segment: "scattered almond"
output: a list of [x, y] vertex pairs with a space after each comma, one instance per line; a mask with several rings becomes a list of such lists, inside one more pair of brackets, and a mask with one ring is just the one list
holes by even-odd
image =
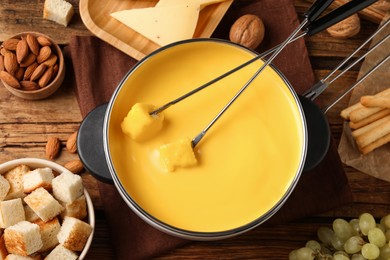
[[20, 88], [20, 84], [18, 80], [9, 73], [5, 71], [0, 71], [0, 79], [2, 80], [8, 85], [14, 88]]
[[19, 41], [17, 45], [16, 52], [17, 62], [20, 63], [21, 63], [26, 56], [27, 56], [29, 52], [29, 48], [26, 40], [24, 39], [23, 39]]
[[3, 42], [3, 47], [8, 50], [12, 51], [16, 51], [17, 45], [19, 41], [19, 39], [17, 39], [11, 38], [13, 39], [9, 39]]
[[41, 48], [37, 57], [37, 61], [39, 64], [47, 60], [50, 56], [52, 52], [50, 46], [45, 46]]
[[46, 148], [46, 156], [48, 159], [52, 160], [58, 156], [60, 151], [60, 141], [57, 137], [49, 136], [47, 141]]
[[31, 34], [27, 34], [26, 39], [28, 45], [30, 49], [33, 54], [38, 55], [39, 53], [40, 47], [38, 42], [35, 36]]
[[75, 174], [77, 174], [81, 173], [84, 169], [84, 167], [82, 163], [79, 159], [75, 159], [77, 160], [73, 160], [68, 162], [63, 166], [66, 168], [70, 171]]
[[66, 147], [68, 151], [72, 153], [76, 153], [77, 151], [77, 132], [75, 132], [69, 136], [66, 143]]

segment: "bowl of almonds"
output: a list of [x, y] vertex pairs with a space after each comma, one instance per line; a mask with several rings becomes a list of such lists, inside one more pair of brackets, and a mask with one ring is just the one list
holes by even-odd
[[21, 98], [32, 100], [42, 99], [47, 97], [54, 93], [60, 86], [64, 80], [65, 72], [64, 58], [60, 48], [49, 36], [35, 32], [25, 32], [17, 34], [9, 39], [5, 40], [0, 46], [0, 79], [2, 84], [13, 94]]

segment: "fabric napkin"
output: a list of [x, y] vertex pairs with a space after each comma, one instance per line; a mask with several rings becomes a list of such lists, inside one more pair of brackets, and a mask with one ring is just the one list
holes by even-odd
[[[73, 85], [83, 118], [98, 105], [108, 102], [114, 90], [122, 78], [137, 61], [95, 37], [80, 37], [74, 36], [65, 50], [66, 61], [69, 66], [67, 76]], [[297, 186], [288, 200], [278, 213], [266, 223], [269, 224], [291, 220], [329, 210], [351, 201], [352, 197], [337, 151], [332, 140], [329, 151], [322, 163], [314, 169], [303, 174]], [[101, 197], [110, 230], [114, 248], [118, 259], [143, 259], [152, 257], [189, 242], [184, 240], [169, 236], [151, 227], [133, 213], [123, 201], [113, 185], [106, 184], [99, 182]], [[236, 1], [229, 10], [214, 33], [213, 37], [226, 39], [231, 25], [239, 16], [249, 13], [255, 14], [263, 19], [266, 29], [265, 40], [257, 50], [259, 52], [266, 50], [280, 43], [298, 26], [299, 22], [292, 0], [260, 0], [256, 1]], [[283, 73], [292, 84], [299, 94], [313, 85], [314, 77], [304, 40], [302, 39], [287, 46], [274, 61], [274, 65]]]

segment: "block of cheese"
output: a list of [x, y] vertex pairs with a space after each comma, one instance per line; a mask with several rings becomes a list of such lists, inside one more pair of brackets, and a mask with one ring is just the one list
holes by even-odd
[[177, 4], [165, 6], [133, 9], [120, 11], [111, 13], [111, 16], [142, 35], [159, 45], [162, 46], [178, 41], [193, 38], [199, 15], [200, 5], [195, 3], [191, 4], [185, 2]]
[[225, 1], [226, 0], [160, 0], [156, 5], [156, 7], [167, 6], [182, 3], [186, 3], [188, 4], [195, 3], [200, 5], [200, 10], [201, 10], [208, 5], [209, 5]]

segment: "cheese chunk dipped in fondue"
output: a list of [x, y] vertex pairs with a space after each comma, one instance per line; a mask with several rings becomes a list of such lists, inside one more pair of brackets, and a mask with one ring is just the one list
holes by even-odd
[[121, 124], [122, 131], [131, 138], [136, 141], [144, 141], [151, 138], [160, 131], [163, 125], [164, 117], [162, 113], [155, 115], [149, 115], [155, 108], [152, 104], [136, 103], [130, 110], [126, 116], [123, 120]]
[[[162, 150], [162, 146], [181, 139], [185, 136], [194, 137], [204, 128], [259, 68], [264, 62], [259, 60], [178, 103], [164, 111], [164, 126], [158, 133], [144, 142], [137, 142], [123, 134], [120, 125], [126, 114], [133, 105], [141, 101], [147, 103], [164, 104], [190, 91], [253, 58], [255, 54], [244, 48], [224, 41], [198, 40], [175, 45], [161, 50], [139, 63], [127, 76], [114, 96], [107, 123], [107, 145], [109, 149], [108, 158], [118, 190], [135, 212], [154, 223], [187, 232], [209, 233], [228, 232], [252, 227], [266, 220], [278, 210], [293, 190], [302, 170], [306, 149], [306, 129], [299, 101], [286, 82], [272, 67], [268, 67], [261, 73], [213, 126], [198, 145], [192, 150], [194, 158], [184, 155], [179, 160], [173, 159], [176, 155], [170, 149]], [[175, 162], [170, 167], [175, 168], [175, 172], [168, 172], [161, 162], [161, 157], [167, 158], [170, 163]], [[195, 158], [198, 163], [192, 167], [176, 167], [183, 159], [185, 165]]]
[[189, 167], [197, 165], [197, 160], [194, 153], [192, 148], [191, 139], [187, 138], [171, 143], [165, 144], [159, 147], [160, 158], [167, 171], [171, 172], [175, 170], [176, 168], [181, 167]]

